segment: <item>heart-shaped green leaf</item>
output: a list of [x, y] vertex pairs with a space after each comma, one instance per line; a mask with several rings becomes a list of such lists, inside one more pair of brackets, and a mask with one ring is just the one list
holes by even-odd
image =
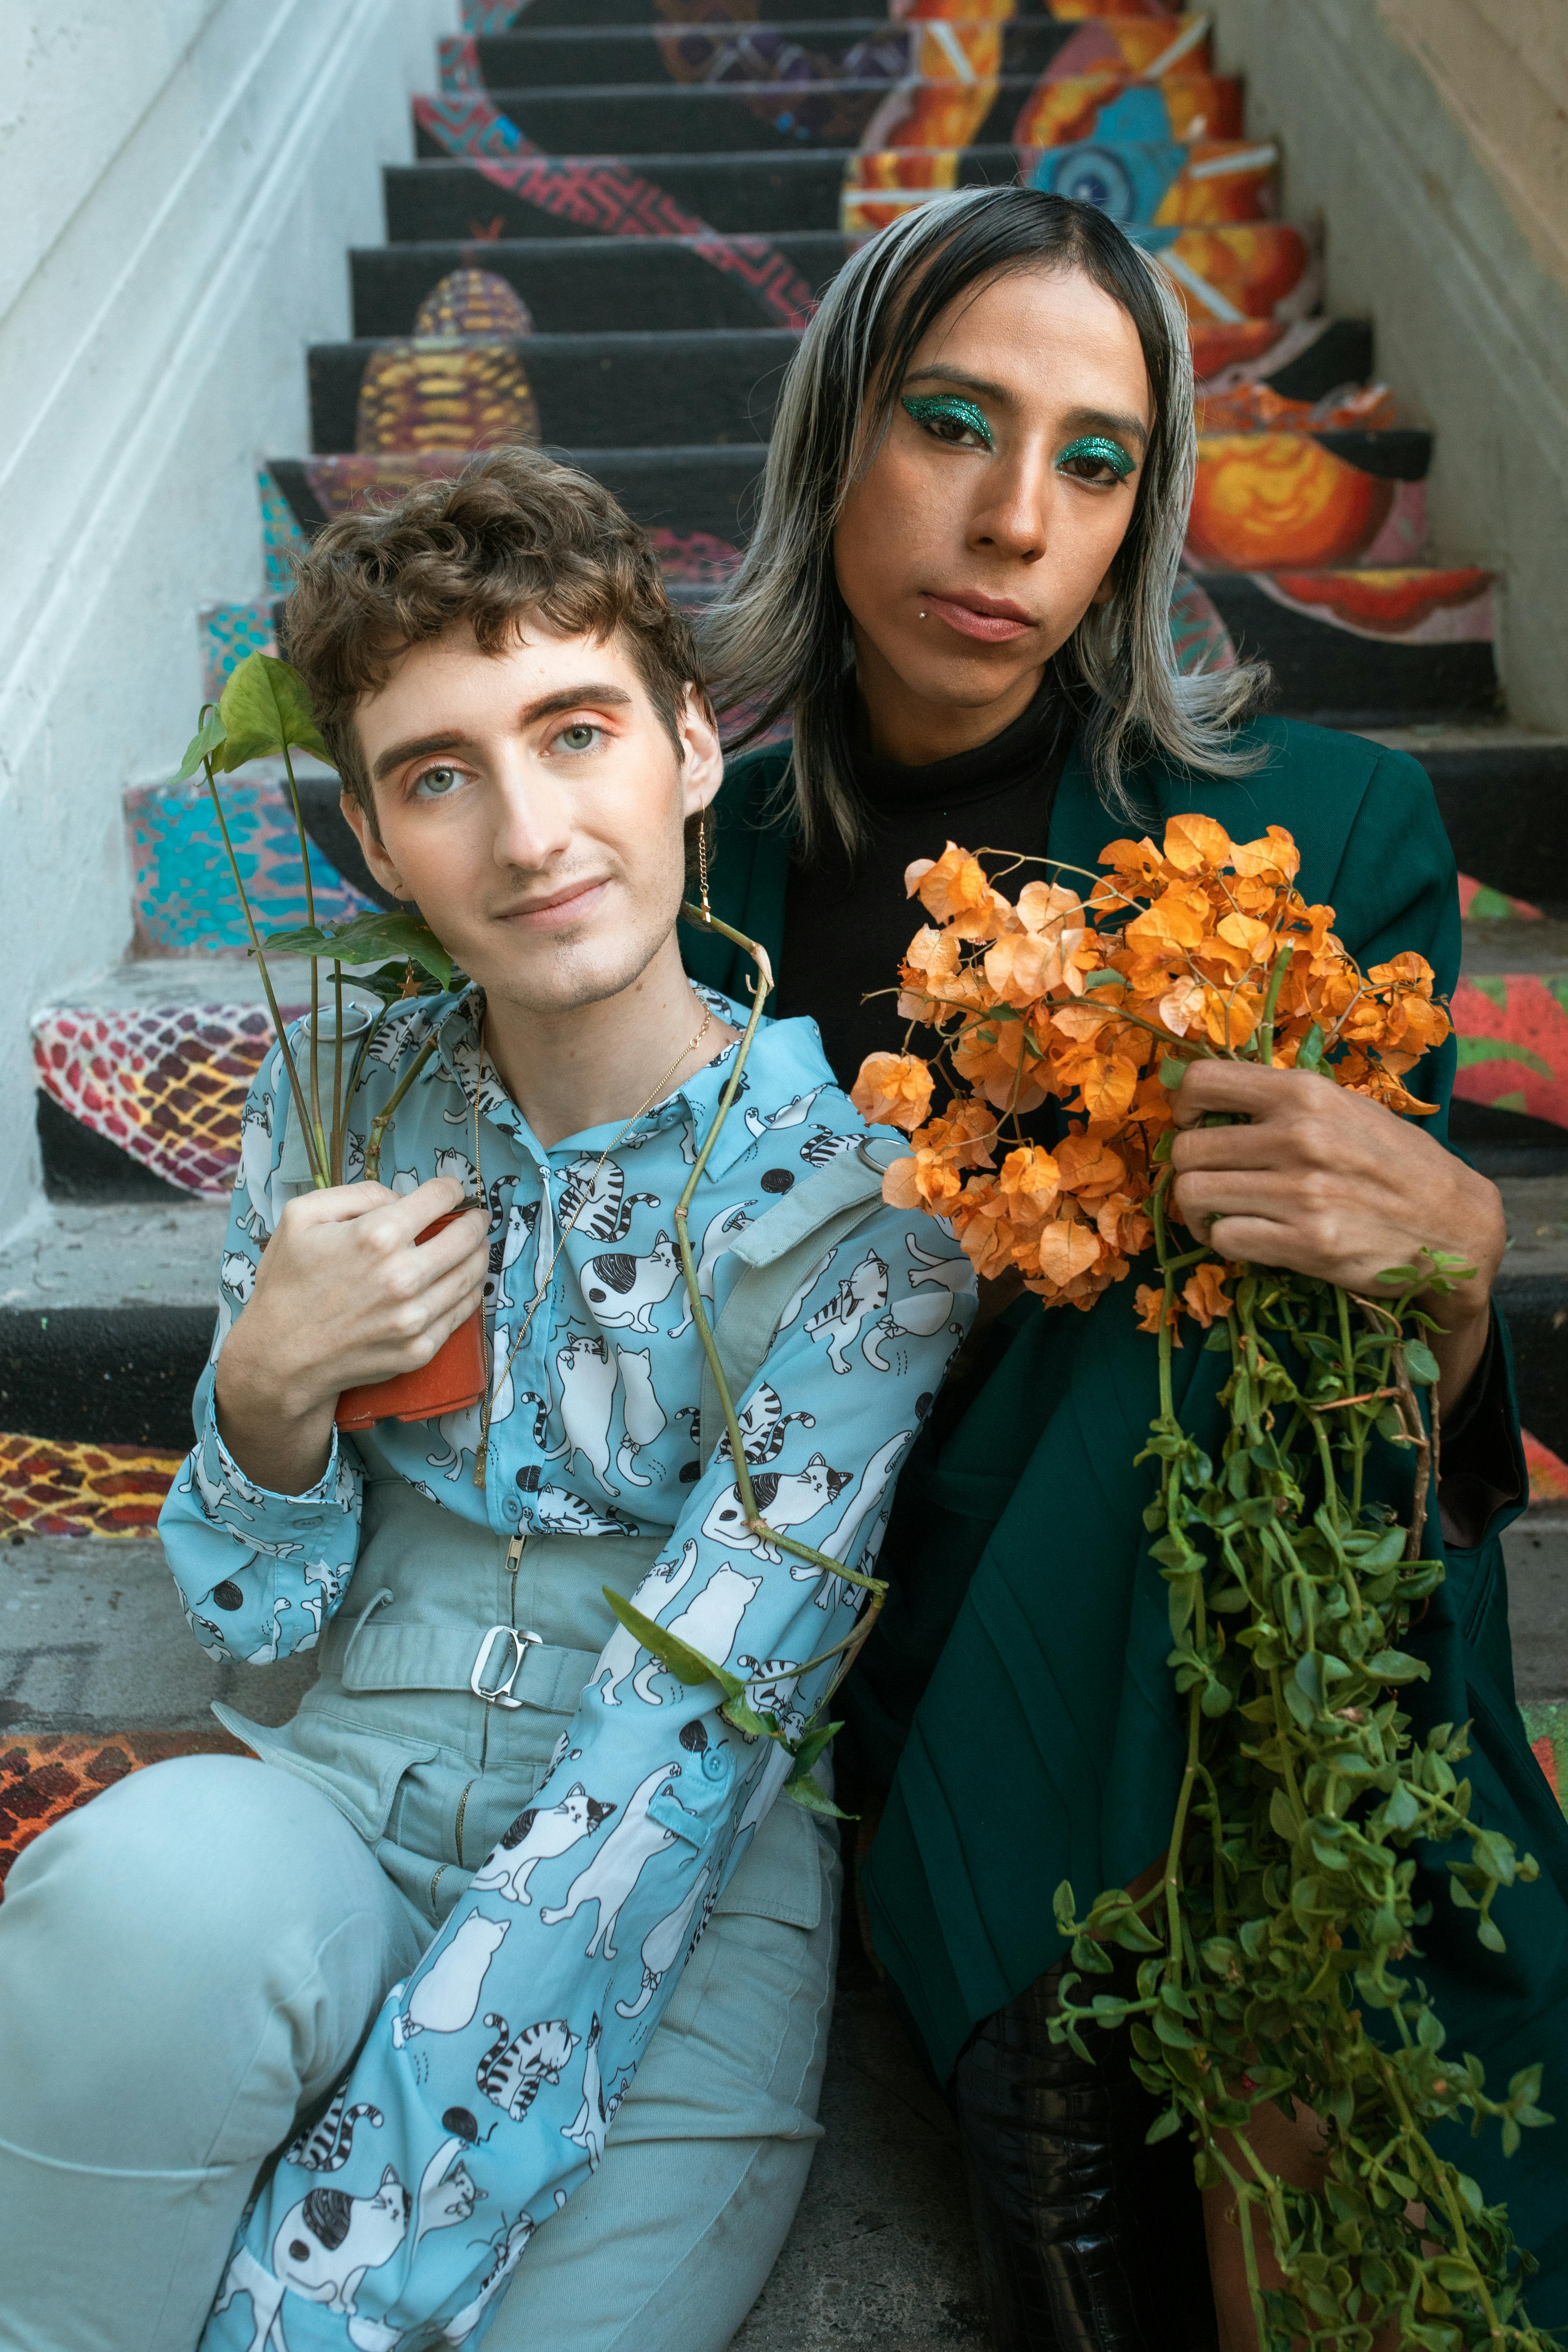
[[278, 755], [287, 748], [301, 749], [329, 766], [335, 766], [316, 726], [303, 682], [289, 665], [275, 656], [255, 652], [237, 666], [226, 683], [217, 710], [226, 732], [221, 756], [215, 763], [228, 773], [255, 759]]

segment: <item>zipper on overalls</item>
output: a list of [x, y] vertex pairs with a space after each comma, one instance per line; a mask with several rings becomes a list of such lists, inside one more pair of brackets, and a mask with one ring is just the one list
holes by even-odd
[[[462, 1842], [462, 1833], [468, 1799], [479, 1778], [482, 1776], [488, 1763], [488, 1738], [491, 1709], [487, 1706], [482, 1734], [479, 1772], [468, 1782], [460, 1795], [455, 1821], [455, 1844], [458, 1867], [465, 1867]], [[502, 1570], [509, 1575], [508, 1622], [515, 1628], [516, 1613], [516, 1589], [521, 1557], [526, 1543], [527, 1528], [521, 1528], [510, 1540]]]

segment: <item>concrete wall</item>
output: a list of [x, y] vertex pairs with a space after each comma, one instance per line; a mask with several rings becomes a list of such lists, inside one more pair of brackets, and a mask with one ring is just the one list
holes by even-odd
[[1214, 0], [1221, 66], [1247, 75], [1249, 131], [1278, 134], [1285, 152], [1286, 205], [1293, 218], [1321, 213], [1328, 234], [1328, 307], [1375, 319], [1378, 368], [1414, 416], [1438, 434], [1429, 500], [1435, 552], [1442, 559], [1494, 565], [1504, 574], [1500, 656], [1511, 717], [1524, 725], [1568, 733], [1568, 12], [1559, 0]]
[[38, 1196], [26, 1013], [116, 960], [131, 936], [130, 892], [119, 796], [125, 781], [172, 768], [192, 730], [199, 698], [196, 608], [261, 591], [254, 456], [308, 448], [304, 344], [348, 332], [346, 247], [384, 235], [378, 163], [410, 156], [408, 92], [434, 81], [436, 36], [456, 27], [456, 0], [0, 0], [0, 938], [8, 1017], [0, 1030], [0, 1128], [12, 1140], [0, 1169], [0, 1233], [12, 1229]]

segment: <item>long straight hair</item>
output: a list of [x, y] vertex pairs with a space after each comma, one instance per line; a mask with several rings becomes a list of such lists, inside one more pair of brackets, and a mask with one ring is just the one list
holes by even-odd
[[717, 707], [745, 715], [728, 749], [744, 749], [788, 716], [793, 721], [792, 789], [799, 836], [808, 852], [830, 828], [853, 853], [860, 832], [849, 740], [850, 617], [836, 581], [833, 532], [852, 481], [877, 453], [916, 350], [949, 305], [989, 276], [1035, 267], [1081, 271], [1127, 311], [1139, 334], [1153, 404], [1152, 433], [1110, 601], [1089, 608], [1055, 659], [1056, 672], [1080, 712], [1083, 750], [1102, 800], [1121, 816], [1136, 815], [1127, 772], [1156, 749], [1194, 770], [1238, 774], [1257, 766], [1260, 753], [1233, 742], [1235, 726], [1258, 699], [1268, 675], [1260, 664], [1185, 677], [1175, 669], [1169, 619], [1196, 472], [1194, 378], [1186, 320], [1163, 274], [1098, 209], [1054, 194], [1012, 185], [940, 196], [879, 233], [849, 260], [830, 285], [785, 375], [773, 430], [755, 530], [741, 565], [701, 625], [705, 673]]

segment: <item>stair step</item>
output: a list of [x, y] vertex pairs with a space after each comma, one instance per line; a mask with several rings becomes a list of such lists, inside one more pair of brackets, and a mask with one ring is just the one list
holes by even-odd
[[[462, 332], [584, 333], [679, 327], [692, 330], [779, 326], [780, 284], [796, 287], [803, 320], [856, 242], [831, 229], [777, 234], [766, 238], [584, 232], [399, 244], [351, 253], [355, 338]], [[1285, 223], [1186, 231], [1139, 230], [1136, 239], [1161, 258], [1189, 313], [1198, 376], [1267, 380], [1286, 397], [1313, 400], [1371, 373], [1373, 336], [1367, 321], [1302, 317], [1316, 299], [1321, 271], [1316, 241]], [[540, 232], [565, 230], [570, 224], [531, 208], [527, 219]]]
[[[1080, 70], [1114, 60], [1143, 72], [1194, 27], [1156, 16], [1078, 22], [1038, 16], [1001, 23], [984, 19], [978, 7], [972, 20], [914, 18], [901, 24], [865, 15], [821, 21], [754, 24], [712, 19], [626, 28], [565, 26], [536, 31], [531, 8], [517, 32], [442, 37], [438, 48], [442, 89], [474, 88], [542, 89], [594, 85], [721, 83], [732, 87], [765, 79], [788, 82], [807, 98], [824, 82], [868, 77], [893, 80], [921, 71], [956, 73], [956, 48], [975, 70], [1035, 79], [1047, 71]], [[1211, 64], [1211, 39], [1206, 30], [1181, 50], [1181, 67], [1201, 72]]]
[[1568, 739], [1545, 736], [1495, 720], [1487, 725], [1435, 725], [1373, 731], [1379, 740], [1410, 753], [1426, 768], [1461, 871], [1482, 876], [1489, 887], [1568, 917]]
[[[956, 149], [823, 150], [768, 154], [549, 157], [521, 153], [489, 123], [472, 139], [473, 160], [460, 159], [463, 129], [443, 123], [439, 137], [432, 127], [437, 101], [419, 100], [418, 164], [384, 166], [388, 236], [394, 242], [528, 235], [541, 209], [577, 210], [589, 231], [611, 225], [601, 212], [632, 219], [644, 208], [650, 230], [658, 234], [659, 200], [684, 216], [661, 223], [668, 232], [766, 235], [791, 230], [873, 231], [942, 188], [1010, 184], [1019, 173], [1016, 151], [1003, 145]], [[1237, 142], [1213, 154], [1160, 145], [1074, 145], [1043, 151], [1030, 182], [1099, 205], [1124, 225], [1209, 227], [1270, 218], [1278, 211], [1274, 151]], [[1263, 158], [1255, 167], [1241, 168], [1244, 155]]]
[[[691, 580], [703, 567], [731, 565], [742, 534], [742, 506], [761, 475], [766, 451], [760, 442], [738, 438], [730, 444], [690, 446], [561, 448], [557, 453], [603, 481], [652, 535], [669, 581]], [[291, 522], [302, 534], [310, 535], [330, 515], [359, 509], [373, 492], [398, 494], [418, 478], [449, 477], [468, 452], [447, 450], [267, 459], [266, 469], [288, 507]]]
[[[1059, 146], [1095, 136], [1102, 110], [1130, 79], [1100, 74], [1044, 79], [1027, 72], [966, 81], [958, 79], [793, 80], [552, 89], [498, 86], [489, 75], [447, 85], [449, 97], [479, 93], [526, 139], [550, 153], [763, 153], [806, 147]], [[1158, 85], [1160, 118], [1153, 135], [1168, 138], [1239, 139], [1244, 129], [1243, 86], [1237, 77], [1188, 72], [1184, 69]]]
[[[685, 27], [671, 25], [668, 0], [461, 0], [460, 23], [465, 35], [489, 35], [520, 32], [649, 29], [667, 33]], [[788, 6], [775, 11], [794, 26], [831, 26], [855, 9], [846, 9], [845, 0], [788, 0]], [[1021, 0], [1019, 13], [1030, 20], [1050, 19], [1053, 11], [1046, 0]], [[985, 18], [995, 0], [969, 0], [955, 10], [960, 18]], [[1161, 5], [1152, 5], [1146, 13], [1157, 16], [1164, 13]], [[712, 24], [715, 13], [710, 10], [697, 22]], [[716, 19], [722, 26], [730, 22], [728, 16]]]
[[[159, 782], [128, 787], [124, 797], [135, 917], [135, 953], [144, 957], [228, 951], [243, 955], [249, 940], [231, 880], [222, 834], [204, 777], [174, 785]], [[303, 926], [309, 917], [294, 820], [281, 762], [261, 762], [219, 785], [230, 837], [264, 930]], [[310, 842], [315, 919], [341, 921], [386, 900], [364, 869], [354, 837], [339, 810], [340, 783], [334, 772], [300, 761], [295, 772]]]
[[799, 339], [780, 329], [533, 336], [508, 341], [448, 338], [404, 342], [317, 344], [309, 352], [312, 446], [317, 454], [432, 449], [464, 450], [502, 441], [543, 441], [579, 447], [755, 446], [769, 433], [777, 391]]
[[1356, 730], [1496, 712], [1500, 694], [1494, 656], [1495, 624], [1493, 574], [1480, 568], [1410, 565], [1386, 569], [1215, 571], [1205, 573], [1202, 583], [1239, 651], [1268, 660], [1274, 674], [1276, 706], [1287, 715]]
[[160, 1541], [142, 1538], [108, 1542], [35, 1535], [0, 1549], [0, 1735], [36, 1737], [71, 1733], [216, 1731], [212, 1701], [226, 1701], [266, 1725], [288, 1721], [317, 1675], [311, 1654], [282, 1660], [264, 1672], [213, 1659], [189, 1630]]
[[[163, 1197], [165, 1187], [210, 1199], [226, 1197], [237, 1162], [243, 1100], [274, 1038], [260, 976], [248, 957], [217, 957], [123, 963], [33, 1015], [31, 1030], [38, 1093], [38, 1131], [47, 1192], [69, 1200], [95, 1201], [128, 1192], [135, 1198]], [[280, 958], [271, 967], [285, 1017], [310, 1004], [309, 965]]]

